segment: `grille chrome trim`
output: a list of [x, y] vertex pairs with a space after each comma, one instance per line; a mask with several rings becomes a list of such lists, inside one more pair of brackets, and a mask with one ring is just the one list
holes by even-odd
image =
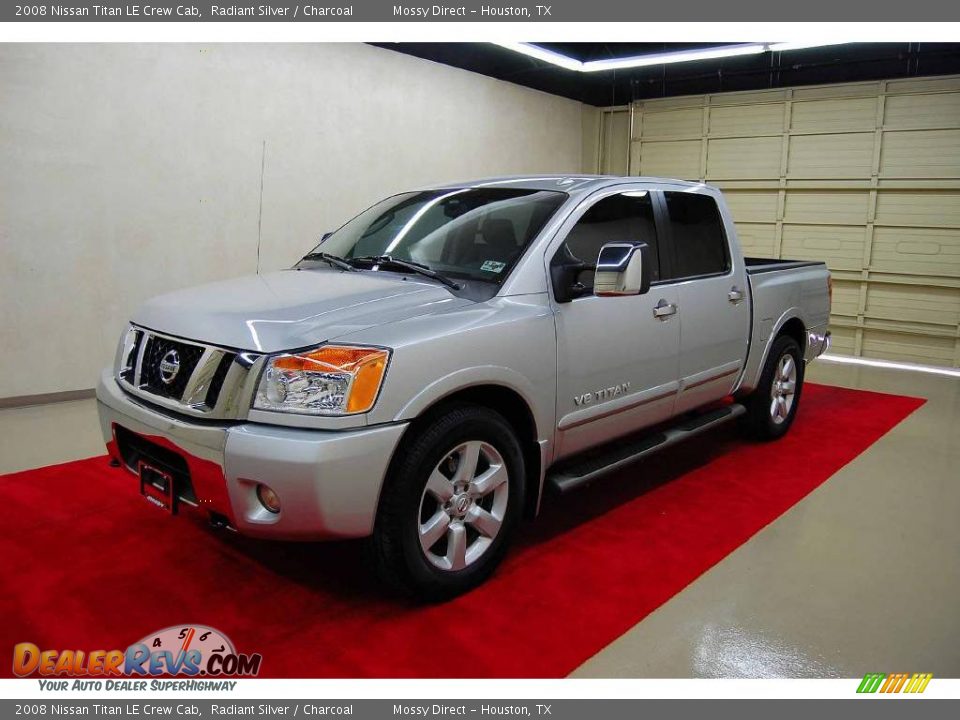
[[[121, 367], [115, 368], [115, 378], [122, 389], [129, 394], [150, 403], [177, 413], [213, 420], [229, 420], [244, 419], [248, 411], [264, 356], [245, 352], [241, 354], [235, 350], [194, 341], [158, 332], [130, 324], [122, 347], [131, 347], [136, 334], [140, 334], [132, 375]], [[201, 354], [188, 378], [180, 399], [165, 396], [152, 389], [146, 379], [151, 373], [145, 371], [144, 365], [147, 347], [155, 340], [183, 345], [192, 350], [199, 350]], [[218, 372], [224, 377], [215, 392], [211, 393]], [[226, 360], [230, 362], [224, 376], [220, 366]]]
[[119, 375], [124, 378], [129, 380], [133, 380], [136, 370], [139, 355], [140, 345], [143, 339], [143, 334], [139, 329], [130, 328], [126, 334], [122, 337], [118, 359], [119, 366], [118, 371]]
[[197, 364], [184, 389], [181, 402], [186, 405], [198, 408], [206, 405], [206, 397], [210, 382], [225, 353], [210, 347], [205, 347]]
[[148, 334], [143, 330], [140, 334], [137, 356], [134, 366], [134, 385], [139, 387], [141, 383], [141, 371], [143, 359], [148, 341]]

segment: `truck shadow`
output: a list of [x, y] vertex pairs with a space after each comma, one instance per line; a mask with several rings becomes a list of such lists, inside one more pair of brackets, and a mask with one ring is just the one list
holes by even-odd
[[[705, 466], [744, 443], [738, 436], [735, 428], [727, 426], [716, 429], [693, 442], [667, 449], [602, 478], [587, 486], [562, 495], [548, 489], [543, 498], [539, 517], [522, 521], [514, 540], [514, 546], [505, 560], [506, 567], [521, 553], [547, 544], [564, 534], [697, 469]], [[228, 531], [214, 531], [223, 543], [259, 565], [267, 573], [274, 574], [307, 590], [316, 590], [345, 602], [391, 603], [393, 607], [416, 607], [418, 603], [390, 592], [376, 580], [366, 541], [360, 540], [294, 543], [247, 538]]]
[[599, 479], [587, 486], [562, 494], [547, 489], [537, 519], [521, 526], [518, 541], [524, 545], [548, 542], [554, 538], [642, 496], [659, 487], [707, 465], [747, 442], [740, 437], [735, 426], [727, 425], [707, 433], [694, 440], [674, 446], [640, 460]]

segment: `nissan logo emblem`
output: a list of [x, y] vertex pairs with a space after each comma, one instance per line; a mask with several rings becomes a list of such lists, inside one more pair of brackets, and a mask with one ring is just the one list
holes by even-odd
[[164, 384], [169, 385], [175, 380], [180, 368], [180, 360], [179, 355], [176, 350], [172, 349], [164, 355], [159, 365], [160, 378]]

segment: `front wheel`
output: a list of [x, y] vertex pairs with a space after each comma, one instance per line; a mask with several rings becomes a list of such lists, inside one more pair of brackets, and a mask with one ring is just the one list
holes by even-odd
[[381, 496], [372, 542], [378, 573], [388, 584], [407, 593], [431, 600], [448, 598], [471, 589], [487, 578], [503, 557], [519, 515], [524, 494], [525, 471], [522, 452], [512, 427], [501, 415], [485, 407], [465, 406], [452, 409], [413, 431], [399, 451]]
[[794, 419], [798, 408], [803, 383], [804, 367], [801, 349], [796, 340], [788, 336], [780, 336], [773, 343], [757, 387], [744, 403], [747, 409], [744, 424], [749, 434], [757, 439], [766, 440], [776, 439], [786, 434]]

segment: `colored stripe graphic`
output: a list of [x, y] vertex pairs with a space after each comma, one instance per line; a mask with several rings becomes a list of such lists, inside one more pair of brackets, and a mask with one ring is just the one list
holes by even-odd
[[884, 674], [874, 673], [869, 673], [864, 676], [863, 680], [857, 690], [857, 693], [873, 693], [877, 691], [881, 683], [886, 677]]
[[914, 694], [923, 693], [932, 678], [932, 674], [928, 673], [895, 673], [887, 675], [880, 673], [867, 673], [857, 689], [856, 693], [910, 693]]
[[928, 673], [920, 673], [913, 676], [910, 683], [904, 691], [908, 693], [923, 693], [927, 685], [932, 678], [932, 674]]

